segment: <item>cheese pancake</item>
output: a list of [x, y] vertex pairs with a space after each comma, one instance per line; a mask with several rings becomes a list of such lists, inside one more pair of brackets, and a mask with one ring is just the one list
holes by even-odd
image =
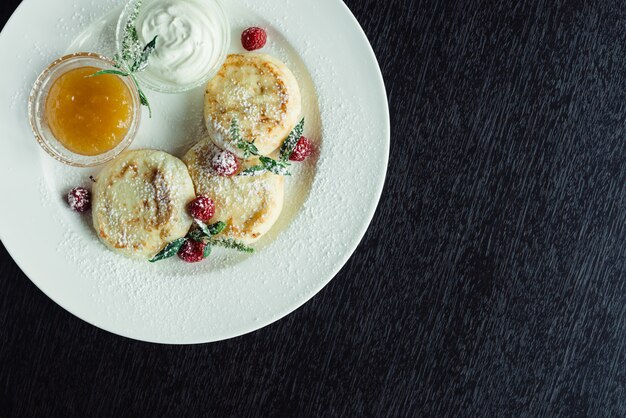
[[231, 54], [227, 59], [220, 71], [207, 85], [205, 91], [205, 120], [211, 139], [221, 148], [226, 149], [241, 157], [242, 153], [231, 140], [229, 131], [234, 117], [238, 120], [243, 138], [248, 141], [253, 141], [261, 154], [268, 155], [278, 149], [299, 120], [302, 110], [300, 89], [295, 77], [282, 61], [265, 54]]
[[[195, 145], [186, 155], [183, 159], [187, 165], [198, 196], [207, 196], [215, 202], [216, 213], [211, 223], [221, 221], [225, 222], [227, 226], [221, 237], [234, 239], [245, 244], [254, 243], [269, 231], [281, 214], [284, 201], [284, 178], [268, 172], [259, 175], [247, 177], [243, 176], [224, 177], [218, 175], [212, 166], [212, 160], [221, 150], [209, 138]], [[241, 171], [258, 164], [258, 159], [254, 158], [242, 163]]]
[[149, 150], [126, 151], [106, 166], [98, 176], [93, 189], [93, 224], [99, 237], [105, 245], [115, 252], [131, 258], [150, 259], [159, 252], [169, 243], [186, 235], [192, 224], [192, 219], [187, 213], [186, 206], [195, 196], [193, 183], [184, 163], [176, 157], [161, 151]]

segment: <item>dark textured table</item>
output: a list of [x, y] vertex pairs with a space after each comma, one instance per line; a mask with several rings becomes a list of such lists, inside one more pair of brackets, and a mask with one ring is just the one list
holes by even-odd
[[[82, 322], [53, 303], [27, 279], [0, 246], [0, 416], [136, 416], [141, 412], [159, 416], [626, 416], [626, 8], [622, 1], [600, 1], [593, 5], [564, 0], [511, 2], [482, 1], [346, 0], [372, 41], [383, 71], [389, 95], [393, 134], [388, 180], [376, 218], [356, 253], [329, 286], [296, 313], [258, 332], [226, 342], [188, 347], [151, 345], [112, 335]], [[19, 1], [9, 0], [1, 21], [5, 21]]]

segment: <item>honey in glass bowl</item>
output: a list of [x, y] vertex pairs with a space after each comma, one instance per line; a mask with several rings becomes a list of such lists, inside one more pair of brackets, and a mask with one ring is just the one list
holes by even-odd
[[108, 74], [93, 76], [100, 68], [87, 66], [69, 70], [58, 77], [51, 86], [45, 104], [45, 117], [52, 133], [68, 150], [81, 155], [92, 156], [103, 154], [115, 148], [124, 138], [131, 127], [133, 115], [133, 99], [129, 89], [119, 76]]

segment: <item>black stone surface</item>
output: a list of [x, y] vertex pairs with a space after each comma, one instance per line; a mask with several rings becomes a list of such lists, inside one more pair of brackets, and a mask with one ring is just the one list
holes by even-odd
[[[0, 245], [0, 416], [322, 416], [626, 416], [626, 5], [620, 1], [479, 1], [346, 0], [373, 43], [388, 89], [393, 129], [389, 176], [376, 218], [356, 253], [329, 286], [296, 313], [256, 333], [221, 343], [186, 347], [151, 345], [115, 336], [95, 328], [70, 315], [42, 294], [22, 273]], [[19, 1], [5, 0], [1, 22], [6, 21]]]

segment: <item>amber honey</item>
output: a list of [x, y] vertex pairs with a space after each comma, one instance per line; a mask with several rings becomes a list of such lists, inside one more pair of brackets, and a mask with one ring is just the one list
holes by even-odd
[[45, 102], [45, 118], [54, 137], [69, 150], [79, 155], [92, 156], [103, 154], [115, 148], [126, 136], [132, 124], [134, 108], [132, 92], [118, 75], [103, 75], [88, 77], [101, 69], [94, 67], [82, 67], [67, 71], [56, 79], [50, 89]]

